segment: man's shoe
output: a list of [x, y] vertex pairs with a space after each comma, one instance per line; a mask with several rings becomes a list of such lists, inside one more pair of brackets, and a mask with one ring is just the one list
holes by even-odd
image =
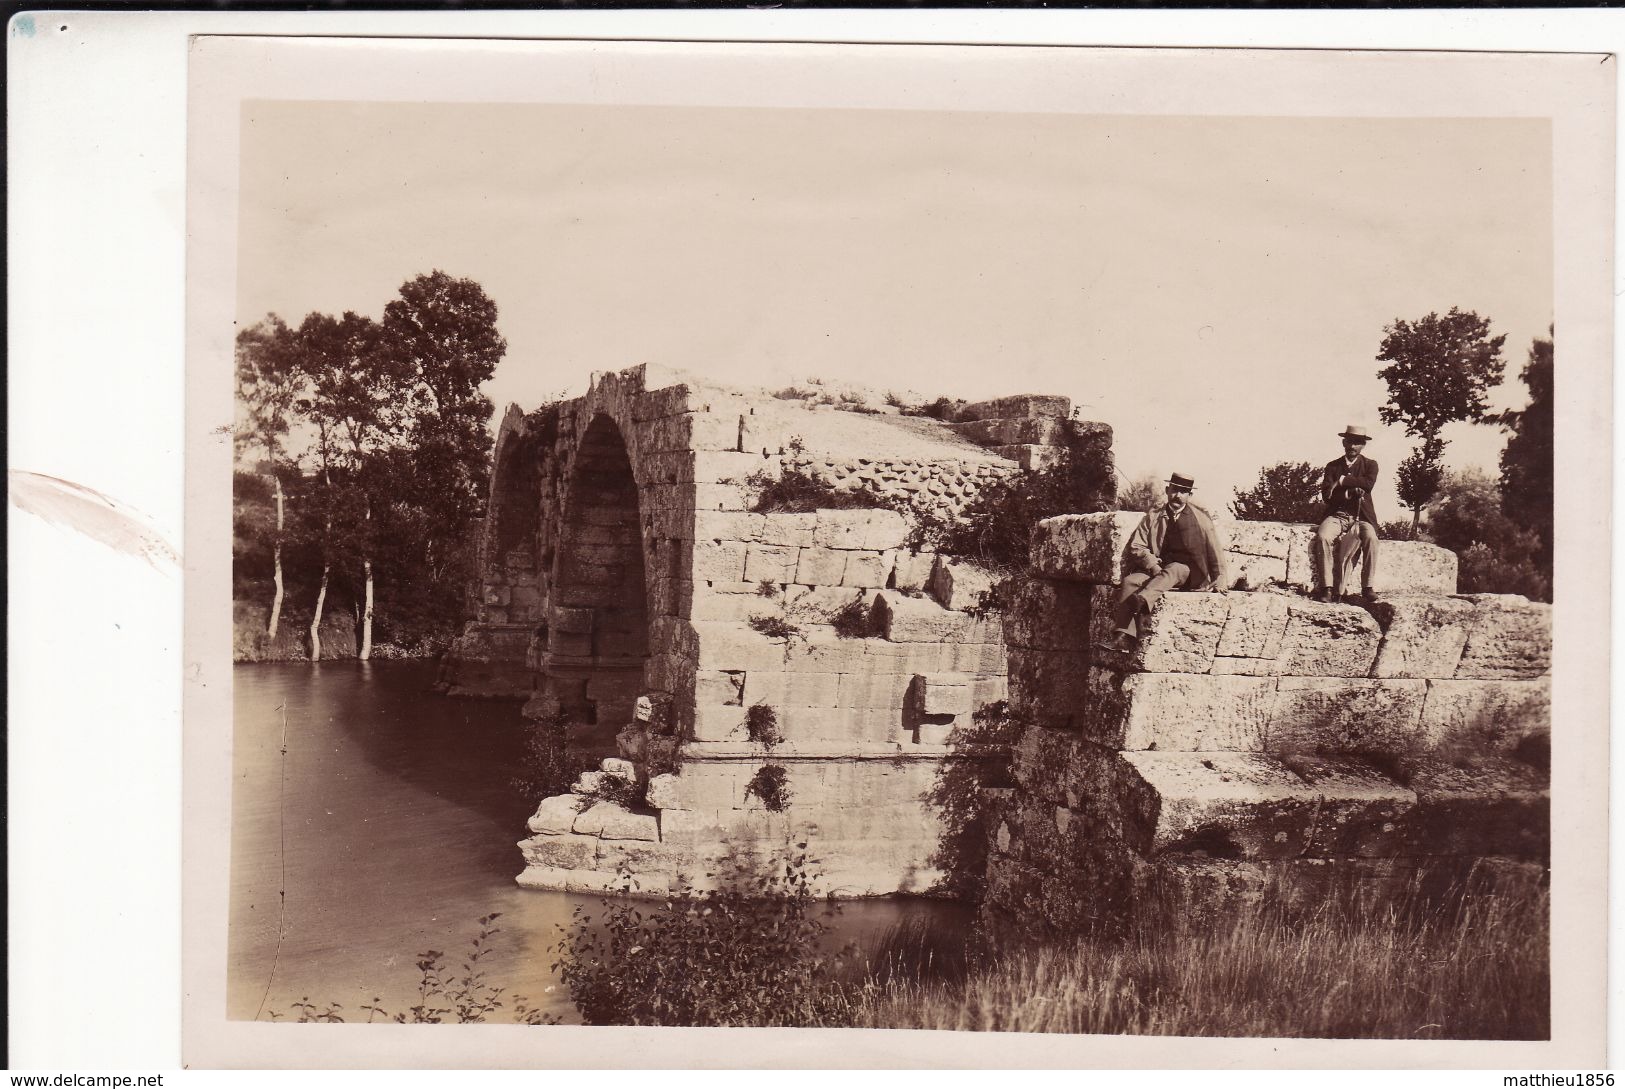
[[1312, 592], [1310, 596], [1311, 600], [1320, 603], [1329, 603], [1334, 600], [1333, 591], [1327, 588], [1320, 588]]
[[1109, 653], [1130, 653], [1136, 648], [1138, 640], [1133, 636], [1119, 633], [1111, 640], [1098, 641], [1092, 644], [1094, 648]]
[[1362, 592], [1359, 599], [1360, 604], [1367, 607], [1373, 606], [1379, 603], [1380, 599], [1377, 593], [1370, 588], [1366, 588]]

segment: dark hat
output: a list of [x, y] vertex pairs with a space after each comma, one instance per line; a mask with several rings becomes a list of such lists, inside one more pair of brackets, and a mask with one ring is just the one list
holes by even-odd
[[1194, 489], [1194, 482], [1193, 478], [1174, 472], [1170, 476], [1166, 484], [1171, 487], [1181, 488], [1187, 491]]
[[1362, 426], [1353, 424], [1349, 424], [1344, 431], [1339, 436], [1346, 439], [1354, 439], [1364, 442], [1370, 442], [1370, 437], [1366, 429]]

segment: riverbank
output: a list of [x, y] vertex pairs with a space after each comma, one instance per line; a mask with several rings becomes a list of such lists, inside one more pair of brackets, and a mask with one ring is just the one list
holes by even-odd
[[[233, 604], [233, 663], [310, 662], [310, 611], [285, 607], [280, 616], [276, 639], [268, 637], [269, 607], [237, 600]], [[356, 621], [348, 609], [326, 609], [319, 631], [322, 661], [356, 660], [359, 643]], [[416, 660], [431, 661], [440, 657], [450, 644], [451, 636], [425, 636], [409, 646], [375, 640], [370, 653], [374, 660]]]

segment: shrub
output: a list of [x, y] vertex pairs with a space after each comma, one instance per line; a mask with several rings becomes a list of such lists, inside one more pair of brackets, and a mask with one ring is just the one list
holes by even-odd
[[930, 862], [944, 872], [940, 890], [971, 900], [980, 899], [985, 880], [990, 811], [988, 790], [1010, 786], [1010, 746], [1019, 738], [1023, 724], [1013, 716], [1006, 700], [985, 705], [974, 712], [970, 728], [962, 728], [950, 737], [950, 748], [926, 797], [940, 811], [942, 824], [937, 848]]
[[909, 545], [971, 560], [1005, 577], [1026, 569], [1032, 528], [1042, 519], [1068, 513], [1089, 513], [1116, 509], [1116, 483], [1109, 433], [1082, 430], [1074, 421], [1067, 421], [1064, 447], [1054, 464], [1044, 468], [1005, 476], [985, 485], [954, 519], [920, 515]]
[[900, 413], [903, 415], [927, 417], [946, 422], [951, 421], [958, 408], [966, 403], [962, 400], [951, 399], [943, 395], [924, 405], [908, 406], [900, 406]]
[[763, 579], [758, 582], [756, 590], [757, 595], [766, 598], [771, 598], [777, 595], [778, 591], [778, 584], [768, 579]]
[[870, 611], [862, 597], [854, 599], [830, 613], [826, 619], [834, 630], [836, 635], [841, 638], [864, 638], [871, 634], [872, 627]]
[[768, 764], [758, 769], [746, 786], [745, 794], [748, 798], [753, 795], [761, 800], [765, 808], [773, 812], [782, 812], [788, 807], [792, 794], [787, 783], [788, 775], [784, 766]]
[[[842, 1022], [847, 991], [837, 979], [855, 952], [851, 946], [836, 953], [823, 953], [831, 929], [824, 917], [835, 909], [820, 906], [811, 891], [813, 864], [802, 841], [781, 864], [753, 866], [746, 862], [717, 890], [673, 896], [653, 906], [601, 899], [597, 916], [580, 907], [554, 947], [560, 959], [553, 965], [569, 988], [572, 999], [587, 1025], [734, 1026], [793, 1026]], [[629, 872], [622, 872], [622, 891], [633, 891], [637, 884]]]
[[578, 810], [584, 810], [599, 801], [604, 801], [629, 809], [637, 808], [643, 802], [643, 789], [638, 781], [602, 773], [591, 792], [579, 796], [577, 803]]
[[756, 513], [803, 513], [826, 509], [879, 509], [891, 506], [887, 500], [865, 489], [846, 489], [838, 487], [797, 467], [784, 468], [777, 478], [771, 477], [763, 470], [746, 477], [746, 485], [759, 490], [750, 509]]
[[597, 764], [590, 756], [571, 749], [568, 743], [569, 721], [562, 711], [556, 708], [534, 722], [524, 743], [515, 775], [510, 781], [510, 786], [527, 805], [534, 805], [545, 798], [567, 793], [582, 772], [590, 770]]
[[771, 638], [786, 639], [802, 635], [803, 631], [800, 627], [781, 617], [768, 615], [752, 615], [747, 622], [752, 629]]
[[745, 720], [747, 734], [751, 741], [762, 745], [767, 748], [772, 748], [783, 740], [778, 728], [778, 718], [775, 708], [767, 704], [757, 703], [747, 708]]

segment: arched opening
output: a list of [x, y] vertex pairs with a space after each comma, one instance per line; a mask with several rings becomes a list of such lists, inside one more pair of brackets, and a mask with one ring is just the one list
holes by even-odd
[[633, 704], [644, 688], [644, 668], [649, 652], [647, 605], [637, 487], [621, 432], [609, 417], [599, 413], [590, 423], [579, 445], [570, 476], [553, 566], [553, 586], [544, 669], [549, 689], [570, 721], [576, 724], [571, 743], [591, 751], [613, 756], [615, 734], [632, 720]]

